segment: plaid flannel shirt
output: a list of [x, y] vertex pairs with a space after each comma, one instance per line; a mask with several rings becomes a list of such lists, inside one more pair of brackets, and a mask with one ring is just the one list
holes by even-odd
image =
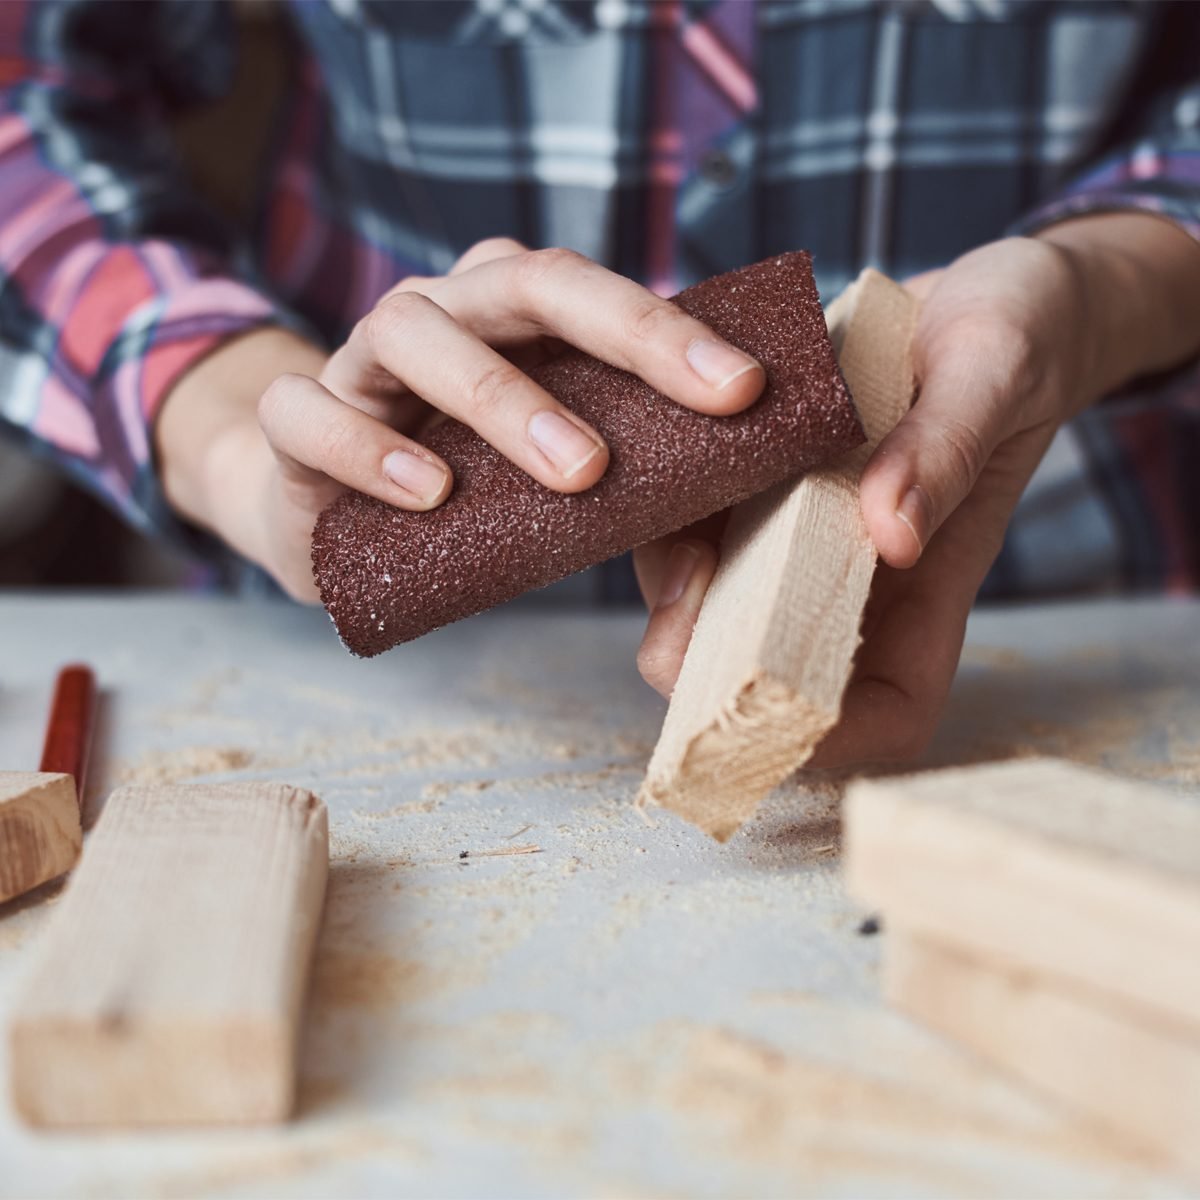
[[[56, 462], [146, 531], [181, 537], [154, 474], [149, 427], [173, 380], [222, 340], [265, 322], [291, 323], [335, 344], [387, 288], [407, 273], [441, 273], [476, 239], [503, 234], [536, 245], [568, 245], [665, 293], [715, 272], [798, 246], [814, 249], [822, 294], [832, 296], [866, 264], [899, 276], [944, 264], [972, 246], [1075, 214], [1129, 208], [1159, 213], [1200, 238], [1200, 5], [1079, 0], [479, 0], [293, 2], [291, 79], [249, 227], [231, 230], [202, 205], [181, 170], [166, 132], [165, 114], [216, 95], [229, 83], [235, 43], [228, 5], [207, 0], [20, 0], [0, 5], [0, 428]], [[1200, 581], [1200, 373], [1191, 366], [1102, 403], [1062, 431], [1025, 496], [989, 586], [1010, 593], [1124, 585], [1184, 590]]]

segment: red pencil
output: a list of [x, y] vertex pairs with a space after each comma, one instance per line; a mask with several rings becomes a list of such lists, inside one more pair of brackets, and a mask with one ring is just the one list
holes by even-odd
[[41, 772], [60, 772], [72, 775], [75, 781], [77, 798], [82, 808], [95, 711], [96, 690], [94, 675], [90, 667], [83, 664], [71, 664], [62, 668], [58, 676], [49, 716], [40, 767]]

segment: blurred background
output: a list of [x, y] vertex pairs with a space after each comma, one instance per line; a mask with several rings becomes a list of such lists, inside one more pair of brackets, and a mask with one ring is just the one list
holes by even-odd
[[[99, 503], [0, 433], [0, 586], [170, 586], [195, 583], [212, 576], [201, 565], [169, 547], [155, 543], [128, 528]], [[273, 0], [240, 0], [236, 3], [238, 48], [236, 81], [229, 94], [217, 102], [176, 115], [174, 135], [194, 186], [231, 219], [245, 220], [252, 200], [248, 186], [256, 177], [255, 165], [269, 135], [272, 115], [285, 85], [289, 28]]]

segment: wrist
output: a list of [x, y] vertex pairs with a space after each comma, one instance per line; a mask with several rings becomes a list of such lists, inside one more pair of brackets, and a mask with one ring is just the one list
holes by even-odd
[[327, 358], [321, 350], [285, 329], [267, 326], [228, 341], [196, 363], [175, 382], [160, 408], [154, 431], [159, 471], [168, 501], [182, 517], [214, 533], [248, 559], [264, 565], [271, 548], [265, 530], [263, 497], [276, 462], [256, 416], [259, 399], [272, 381], [285, 372], [318, 375]]
[[1036, 239], [1052, 244], [1065, 254], [1074, 278], [1077, 320], [1081, 331], [1081, 381], [1089, 403], [1142, 375], [1175, 366], [1200, 350], [1200, 334], [1190, 317], [1200, 305], [1200, 244], [1172, 221], [1150, 214], [1126, 211], [1095, 214], [1060, 222], [1039, 232]]

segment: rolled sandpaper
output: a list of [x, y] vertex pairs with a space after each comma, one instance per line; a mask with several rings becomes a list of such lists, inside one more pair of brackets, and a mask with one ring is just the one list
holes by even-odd
[[355, 654], [367, 657], [565, 577], [712, 514], [855, 447], [866, 438], [833, 353], [806, 251], [786, 254], [708, 280], [681, 293], [674, 302], [763, 364], [768, 378], [762, 395], [748, 410], [723, 418], [687, 410], [628, 373], [573, 350], [532, 369], [530, 377], [601, 433], [610, 448], [610, 465], [600, 481], [584, 493], [557, 494], [531, 478], [466, 426], [449, 420], [433, 429], [424, 442], [454, 470], [454, 490], [441, 507], [422, 513], [406, 512], [356, 492], [346, 493], [323, 510], [314, 529], [312, 559], [320, 595], [344, 643]]

